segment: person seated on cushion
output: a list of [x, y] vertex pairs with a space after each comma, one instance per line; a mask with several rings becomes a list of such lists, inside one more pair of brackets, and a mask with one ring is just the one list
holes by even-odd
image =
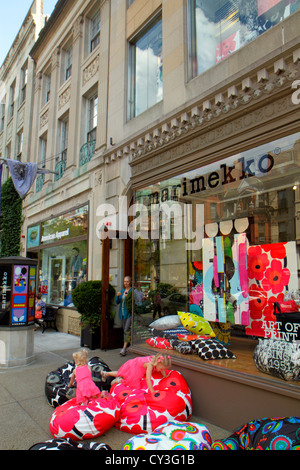
[[120, 367], [118, 371], [102, 372], [104, 378], [109, 376], [116, 377], [117, 382], [123, 381], [125, 385], [139, 390], [142, 378], [146, 378], [148, 387], [151, 393], [155, 393], [151, 381], [152, 372], [155, 370], [161, 373], [163, 377], [167, 377], [166, 369], [170, 369], [171, 365], [171, 360], [170, 356], [159, 352], [156, 356], [137, 357], [126, 362]]

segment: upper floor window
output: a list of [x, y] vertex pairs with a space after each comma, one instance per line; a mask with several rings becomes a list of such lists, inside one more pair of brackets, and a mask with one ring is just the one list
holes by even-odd
[[95, 95], [93, 97], [88, 100], [88, 106], [87, 113], [88, 111], [87, 126], [87, 142], [91, 141], [96, 140], [96, 131], [98, 119], [98, 97], [99, 96]]
[[26, 97], [26, 93], [28, 77], [28, 65], [27, 62], [21, 70], [21, 80], [20, 99], [20, 105], [25, 101]]
[[217, 0], [213, 1], [209, 0], [188, 0], [187, 4], [188, 8], [187, 14], [188, 22], [188, 51], [189, 79], [196, 77], [252, 40], [276, 24], [290, 15], [300, 7], [299, 1], [291, 0]]
[[40, 156], [38, 166], [41, 168], [45, 168], [46, 166], [46, 160], [47, 142], [47, 136], [44, 136], [40, 138], [39, 153]]
[[128, 7], [132, 5], [133, 4], [135, 0], [128, 0]]
[[6, 152], [5, 150], [6, 157], [7, 159], [11, 159], [11, 143], [10, 141], [6, 147]]
[[2, 100], [4, 101], [0, 103], [0, 131], [1, 133], [4, 129], [5, 115], [5, 105], [6, 97]]
[[69, 120], [70, 119], [66, 118], [64, 120], [60, 120], [59, 123], [59, 156], [57, 157], [57, 161], [66, 161], [67, 159], [68, 138], [69, 124]]
[[64, 51], [64, 80], [66, 80], [71, 76], [72, 70], [72, 51], [73, 53], [72, 47], [69, 47], [68, 49]]
[[46, 72], [43, 76], [42, 93], [42, 105], [47, 103], [50, 99], [51, 81], [51, 73]]
[[15, 89], [16, 85], [15, 82], [11, 85], [10, 89], [9, 102], [9, 119], [12, 119], [14, 115], [15, 96]]
[[101, 22], [100, 11], [98, 11], [91, 20], [90, 25], [90, 52], [92, 52], [97, 46], [100, 42], [100, 34]]
[[163, 99], [163, 65], [162, 42], [162, 21], [161, 15], [152, 22], [133, 40], [129, 44], [129, 117], [130, 119], [140, 114]]
[[23, 130], [21, 130], [17, 135], [17, 160], [21, 161], [23, 149]]

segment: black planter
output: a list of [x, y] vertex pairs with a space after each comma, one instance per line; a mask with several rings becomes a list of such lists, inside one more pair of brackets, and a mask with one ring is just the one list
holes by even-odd
[[100, 327], [95, 328], [92, 332], [89, 326], [81, 330], [81, 341], [80, 343], [81, 347], [87, 347], [92, 350], [96, 349], [100, 349], [101, 340], [100, 333]]

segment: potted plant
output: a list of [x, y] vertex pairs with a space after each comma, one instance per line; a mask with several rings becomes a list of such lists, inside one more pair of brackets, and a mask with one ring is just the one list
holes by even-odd
[[[72, 290], [72, 300], [79, 313], [81, 314], [81, 346], [86, 346], [92, 349], [100, 348], [100, 335], [101, 313], [102, 281], [95, 280], [91, 280], [80, 284]], [[115, 296], [115, 289], [109, 284], [109, 301], [111, 302]]]

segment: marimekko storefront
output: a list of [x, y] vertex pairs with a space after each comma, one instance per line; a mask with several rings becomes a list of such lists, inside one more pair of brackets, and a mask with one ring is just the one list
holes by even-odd
[[[136, 191], [135, 200], [138, 213], [134, 246], [134, 284], [138, 301], [134, 304], [133, 349], [137, 354], [148, 354], [158, 347], [168, 348], [175, 368], [183, 372], [194, 390], [193, 400], [200, 415], [222, 426], [243, 424], [243, 417], [260, 418], [269, 413], [298, 415], [300, 394], [299, 367], [292, 357], [300, 343], [300, 313], [296, 313], [300, 304], [299, 276], [300, 230], [298, 219], [298, 210], [300, 175], [300, 133], [293, 133], [284, 137], [149, 185]], [[200, 339], [204, 335], [213, 336], [220, 346], [217, 351]], [[276, 316], [273, 304], [288, 308], [289, 314]], [[224, 410], [218, 417], [218, 409]]]

